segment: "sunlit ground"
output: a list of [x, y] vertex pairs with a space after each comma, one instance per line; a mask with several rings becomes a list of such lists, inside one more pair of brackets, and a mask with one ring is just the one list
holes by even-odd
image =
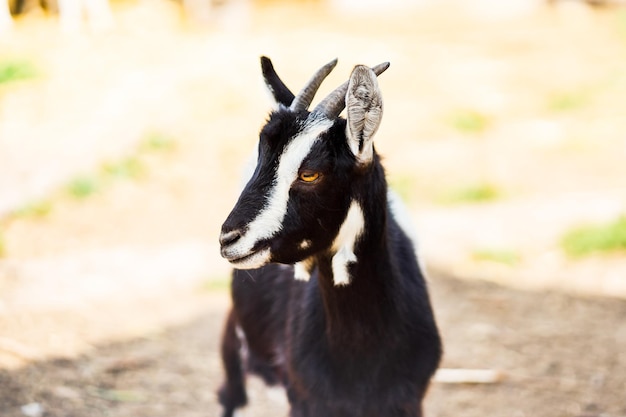
[[[17, 366], [49, 354], [73, 354], [88, 349], [91, 343], [139, 334], [156, 322], [177, 322], [198, 312], [199, 304], [157, 309], [153, 301], [166, 294], [226, 287], [228, 267], [220, 258], [216, 241], [220, 225], [236, 199], [242, 171], [270, 107], [260, 77], [259, 56], [268, 55], [289, 87], [297, 91], [317, 68], [337, 56], [339, 65], [322, 86], [319, 97], [346, 80], [353, 65], [391, 61], [391, 68], [379, 78], [385, 101], [385, 113], [375, 146], [384, 157], [390, 183], [409, 204], [420, 239], [420, 249], [433, 272], [535, 290], [554, 289], [568, 293], [614, 297], [626, 297], [626, 102], [626, 8], [591, 8], [579, 2], [563, 1], [549, 8], [541, 2], [454, 1], [390, 3], [387, 8], [354, 6], [349, 2], [230, 2], [200, 20], [184, 14], [176, 3], [156, 1], [113, 2], [114, 25], [106, 30], [63, 32], [56, 19], [37, 12], [16, 19], [11, 30], [0, 34], [0, 310], [7, 318], [17, 315], [25, 320], [0, 335], [0, 356], [6, 366]], [[37, 331], [19, 333], [29, 324], [24, 312], [81, 311], [84, 326], [94, 322], [114, 299], [138, 320], [125, 326], [100, 325], [79, 334], [68, 332], [41, 344]]]
[[[541, 287], [547, 285], [611, 295], [626, 294], [623, 278], [626, 262], [620, 251], [585, 252], [579, 257], [568, 256], [561, 242], [566, 234], [579, 226], [614, 223], [626, 212], [625, 153], [623, 99], [626, 88], [626, 12], [618, 8], [595, 10], [573, 1], [550, 8], [531, 2], [514, 2], [508, 7], [481, 1], [472, 6], [450, 1], [435, 5], [425, 1], [403, 9], [391, 3], [389, 10], [352, 8], [349, 2], [259, 3], [236, 3], [214, 9], [210, 20], [191, 24], [177, 5], [169, 2], [114, 2], [115, 26], [103, 32], [62, 33], [54, 19], [31, 14], [17, 21], [12, 32], [1, 36], [2, 60], [27, 66], [33, 77], [1, 84], [0, 143], [0, 212], [6, 218], [11, 211], [42, 200], [54, 199], [53, 219], [35, 223], [28, 217], [2, 227], [5, 258], [18, 259], [65, 253], [69, 235], [84, 249], [91, 238], [53, 220], [66, 202], [53, 195], [76, 177], [97, 171], [102, 162], [136, 156], [136, 147], [151, 135], [164, 135], [176, 143], [183, 156], [154, 161], [149, 175], [162, 175], [174, 182], [177, 175], [194, 182], [196, 198], [211, 200], [198, 238], [212, 243], [221, 219], [234, 200], [238, 178], [269, 107], [260, 79], [258, 56], [269, 55], [289, 85], [296, 91], [318, 66], [337, 56], [341, 63], [322, 88], [320, 96], [345, 80], [353, 64], [391, 61], [392, 67], [380, 80], [385, 97], [385, 117], [376, 145], [385, 158], [391, 183], [409, 203], [422, 238], [424, 255], [438, 268], [451, 269], [463, 276], [483, 277]], [[163, 228], [181, 229], [180, 215], [163, 210]], [[132, 228], [122, 227], [107, 231], [120, 243], [127, 242]], [[58, 237], [36, 231], [43, 227], [55, 228]], [[172, 237], [160, 230], [156, 238], [171, 243]]]

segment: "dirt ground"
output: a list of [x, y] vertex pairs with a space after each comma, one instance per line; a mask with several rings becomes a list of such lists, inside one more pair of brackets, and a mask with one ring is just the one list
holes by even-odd
[[[254, 3], [249, 9], [219, 9], [208, 27], [185, 25], [176, 6], [166, 2], [116, 2], [116, 28], [102, 34], [60, 34], [57, 22], [34, 15], [16, 22], [12, 33], [0, 38], [0, 57], [33, 59], [42, 72], [38, 78], [0, 86], [0, 351], [0, 417], [109, 416], [216, 416], [219, 411], [214, 392], [222, 380], [217, 345], [228, 304], [228, 266], [219, 256], [216, 235], [237, 195], [240, 174], [268, 109], [259, 76], [258, 55], [270, 55], [286, 82], [296, 90], [317, 66], [337, 56], [341, 62], [319, 94], [342, 82], [353, 64], [391, 60], [392, 66], [380, 81], [387, 108], [376, 148], [384, 155], [390, 181], [408, 203], [419, 232], [421, 250], [430, 268], [433, 303], [445, 343], [444, 367], [501, 371], [502, 379], [492, 384], [433, 384], [426, 403], [427, 416], [626, 416], [626, 259], [622, 252], [571, 260], [558, 246], [563, 232], [582, 224], [606, 221], [626, 212], [626, 119], [623, 112], [626, 89], [626, 13], [621, 9], [593, 10], [574, 1], [548, 8], [533, 1], [512, 1], [507, 8], [486, 0], [469, 5], [449, 0], [441, 3], [424, 1], [409, 10], [362, 12], [341, 1], [335, 10], [316, 1], [293, 7], [277, 2]], [[285, 400], [252, 379], [248, 416], [287, 415]], [[497, 188], [500, 197], [486, 202], [444, 202], [450, 192], [483, 183]], [[97, 191], [85, 198], [71, 197], [65, 190], [70, 180], [87, 175], [97, 180]], [[140, 167], [136, 173], [103, 178], [101, 164], [131, 159]], [[11, 216], [10, 212], [46, 200], [46, 213]], [[145, 143], [156, 136], [166, 138], [170, 146], [145, 149]], [[497, 254], [509, 254], [514, 261], [498, 260]], [[478, 252], [495, 256], [479, 260]]]
[[[431, 281], [431, 289], [446, 347], [444, 367], [487, 368], [502, 371], [505, 378], [499, 383], [483, 385], [433, 384], [426, 402], [427, 416], [626, 416], [624, 397], [626, 358], [626, 304], [623, 300], [575, 297], [553, 292], [539, 294], [513, 290], [494, 284], [462, 281], [435, 273]], [[13, 371], [0, 370], [0, 401], [3, 416], [18, 417], [25, 415], [21, 407], [33, 403], [40, 404], [46, 416], [117, 416], [121, 417], [160, 416], [216, 416], [220, 412], [214, 396], [222, 377], [218, 356], [218, 337], [228, 298], [225, 290], [212, 290], [179, 296], [178, 301], [203, 306], [192, 318], [181, 324], [157, 328], [139, 337], [92, 346], [87, 352], [74, 357], [36, 361]], [[260, 381], [253, 379], [250, 383], [250, 405], [246, 411], [249, 416], [286, 415], [285, 399], [267, 394]], [[74, 316], [52, 315], [49, 319], [59, 323], [82, 321]]]

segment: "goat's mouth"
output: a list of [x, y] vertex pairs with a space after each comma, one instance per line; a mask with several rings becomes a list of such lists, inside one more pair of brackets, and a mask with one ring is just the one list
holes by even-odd
[[262, 248], [253, 250], [243, 254], [233, 251], [229, 251], [228, 248], [222, 248], [221, 253], [222, 257], [226, 259], [233, 266], [238, 269], [256, 269], [268, 263], [270, 259], [270, 247], [264, 247]]

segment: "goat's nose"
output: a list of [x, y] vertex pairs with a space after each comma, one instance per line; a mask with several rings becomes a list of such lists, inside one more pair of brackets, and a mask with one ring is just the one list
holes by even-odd
[[242, 234], [240, 230], [233, 230], [226, 232], [222, 232], [219, 238], [219, 242], [221, 246], [226, 246], [231, 244], [235, 242], [241, 238]]

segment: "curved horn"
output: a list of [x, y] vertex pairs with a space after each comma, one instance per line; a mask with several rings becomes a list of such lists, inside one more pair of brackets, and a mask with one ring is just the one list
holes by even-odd
[[[345, 107], [345, 98], [348, 88], [349, 81], [347, 81], [332, 92], [321, 102], [316, 106], [312, 113], [324, 114], [328, 118], [331, 120], [339, 116], [339, 115]], [[390, 66], [390, 62], [384, 62], [372, 68], [372, 69], [377, 76], [381, 74]]]
[[307, 110], [322, 82], [334, 68], [337, 63], [337, 59], [334, 59], [319, 69], [308, 82], [302, 90], [298, 94], [293, 101], [290, 107], [291, 111], [296, 111]]

